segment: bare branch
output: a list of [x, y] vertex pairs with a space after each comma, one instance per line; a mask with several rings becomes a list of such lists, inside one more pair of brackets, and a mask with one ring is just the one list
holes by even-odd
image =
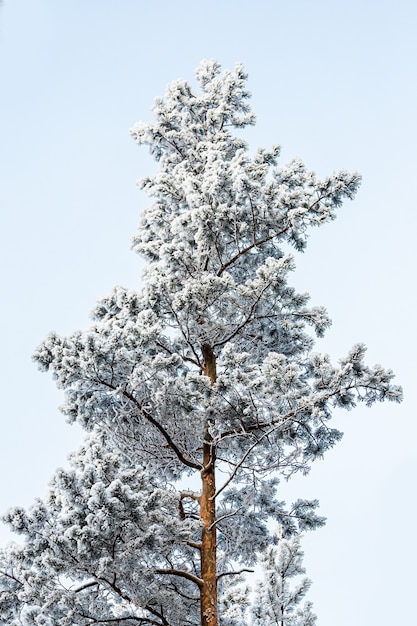
[[86, 583], [83, 585], [82, 585], [75, 589], [74, 590], [75, 593], [78, 593], [86, 589], [94, 586], [98, 586], [100, 583], [97, 581], [92, 581], [87, 583]]
[[225, 576], [234, 575], [239, 575], [245, 572], [252, 573], [254, 573], [254, 570], [246, 568], [242, 568], [241, 570], [237, 571], [224, 572], [220, 574], [217, 576], [217, 580]]
[[193, 582], [200, 588], [203, 586], [203, 580], [200, 578], [188, 572], [180, 570], [172, 569], [154, 569], [155, 573], [162, 574], [172, 575], [184, 578]]

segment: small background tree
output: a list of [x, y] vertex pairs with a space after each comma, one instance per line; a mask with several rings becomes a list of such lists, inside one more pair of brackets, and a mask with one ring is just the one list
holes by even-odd
[[300, 547], [300, 536], [294, 536], [288, 539], [281, 537], [277, 546], [270, 546], [261, 557], [260, 561], [264, 580], [257, 582], [251, 611], [252, 617], [252, 626], [314, 626], [316, 622], [316, 617], [312, 611], [312, 604], [308, 601], [301, 605], [311, 585], [311, 581], [304, 576], [300, 582], [299, 578], [306, 573], [302, 563], [304, 555]]

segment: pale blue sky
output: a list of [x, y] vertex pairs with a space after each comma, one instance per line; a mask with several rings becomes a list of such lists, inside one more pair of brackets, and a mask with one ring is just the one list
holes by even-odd
[[297, 258], [296, 286], [311, 293], [313, 303], [327, 306], [334, 324], [317, 349], [342, 357], [354, 342], [365, 341], [369, 347], [369, 360], [393, 368], [405, 391], [405, 403], [341, 413], [335, 422], [346, 433], [342, 443], [314, 468], [310, 477], [284, 486], [289, 498], [318, 497], [328, 525], [305, 539], [306, 565], [314, 583], [310, 595], [322, 626], [382, 626], [413, 621], [417, 544], [415, 539], [417, 435], [414, 394], [416, 377], [415, 289], [417, 216], [415, 193], [417, 129], [416, 45], [417, 5], [414, 0], [352, 0], [348, 3], [329, 0], [188, 1], [82, 0], [5, 0], [0, 8], [0, 46], [1, 106], [0, 127], [1, 285], [1, 409], [0, 511], [14, 504], [27, 504], [45, 491], [48, 478], [79, 440], [79, 430], [66, 425], [57, 408], [62, 399], [48, 376], [39, 373], [29, 359], [34, 348], [51, 329], [65, 334], [88, 325], [88, 314], [96, 299], [117, 284], [140, 287], [140, 262], [128, 247], [148, 199], [135, 187], [135, 180], [155, 169], [145, 150], [136, 148], [127, 131], [137, 119], [151, 119], [152, 99], [163, 92], [167, 81], [180, 77], [191, 79], [201, 58], [217, 58], [226, 68], [241, 60], [247, 68], [258, 124], [245, 134], [252, 147], [281, 143], [284, 161], [297, 156], [322, 175], [342, 167], [359, 170], [365, 179], [356, 201], [343, 206], [338, 221], [313, 233], [306, 253]]

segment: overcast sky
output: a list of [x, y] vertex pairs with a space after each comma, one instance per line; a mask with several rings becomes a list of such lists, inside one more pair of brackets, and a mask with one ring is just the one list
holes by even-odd
[[[334, 324], [315, 348], [341, 358], [357, 340], [368, 344], [370, 364], [379, 362], [395, 371], [406, 395], [402, 405], [383, 405], [335, 415], [335, 424], [345, 432], [344, 440], [307, 477], [284, 486], [285, 498], [318, 497], [328, 525], [305, 538], [306, 566], [313, 583], [310, 595], [321, 626], [387, 626], [412, 623], [416, 578], [416, 409], [416, 231], [416, 115], [417, 3], [413, 0], [350, 0], [250, 0], [173, 1], [106, 0], [5, 0], [0, 7], [0, 94], [1, 318], [1, 388], [0, 511], [16, 504], [28, 505], [45, 491], [49, 477], [82, 438], [79, 429], [66, 425], [58, 407], [62, 399], [49, 376], [38, 372], [31, 360], [32, 351], [51, 329], [66, 334], [89, 325], [88, 315], [97, 298], [109, 292], [116, 283], [139, 289], [142, 262], [129, 248], [147, 200], [134, 181], [156, 169], [145, 149], [136, 147], [127, 130], [139, 119], [150, 120], [153, 98], [162, 94], [168, 81], [181, 77], [193, 80], [194, 69], [203, 58], [217, 58], [226, 69], [241, 61], [247, 69], [258, 123], [245, 134], [252, 149], [282, 143], [282, 162], [298, 155], [322, 176], [342, 167], [361, 171], [364, 180], [356, 200], [342, 207], [338, 220], [312, 233], [306, 253], [298, 256], [294, 286], [311, 293], [313, 305], [326, 305]], [[7, 531], [0, 528], [0, 541], [7, 541]]]

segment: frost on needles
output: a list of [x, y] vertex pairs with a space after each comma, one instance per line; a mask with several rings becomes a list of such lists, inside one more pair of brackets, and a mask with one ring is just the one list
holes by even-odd
[[[34, 357], [40, 368], [51, 373], [66, 397], [62, 413], [88, 431], [84, 445], [72, 458], [70, 469], [56, 471], [47, 496], [27, 510], [16, 508], [5, 514], [6, 523], [23, 537], [23, 543], [6, 547], [0, 554], [0, 622], [12, 626], [87, 626], [97, 624], [133, 626], [235, 626], [260, 623], [256, 613], [262, 587], [251, 610], [242, 577], [261, 559], [271, 579], [274, 558], [285, 558], [285, 546], [298, 546], [299, 534], [325, 523], [316, 513], [317, 501], [298, 500], [288, 505], [279, 499], [279, 481], [297, 472], [308, 473], [312, 461], [323, 456], [342, 436], [330, 423], [333, 408], [352, 408], [357, 403], [401, 399], [401, 389], [392, 384], [393, 372], [364, 364], [364, 346], [358, 344], [335, 366], [327, 356], [312, 351], [311, 327], [320, 338], [330, 323], [325, 308], [309, 306], [309, 295], [297, 293], [287, 282], [295, 263], [288, 249], [305, 250], [309, 228], [332, 221], [344, 199], [353, 199], [360, 182], [359, 174], [340, 171], [320, 181], [299, 159], [278, 167], [279, 148], [259, 149], [252, 158], [240, 130], [253, 123], [243, 66], [222, 73], [217, 62], [202, 62], [197, 71], [198, 90], [178, 79], [154, 105], [155, 122], [135, 124], [130, 134], [138, 144], [146, 144], [161, 167], [155, 176], [141, 179], [141, 188], [152, 198], [133, 246], [148, 262], [141, 291], [136, 293], [119, 287], [95, 306], [93, 327], [65, 338], [52, 334], [38, 347]], [[308, 605], [295, 621], [283, 616], [267, 623], [306, 626], [315, 620]], [[281, 540], [273, 533], [279, 524]], [[266, 616], [275, 612], [265, 606]]]

